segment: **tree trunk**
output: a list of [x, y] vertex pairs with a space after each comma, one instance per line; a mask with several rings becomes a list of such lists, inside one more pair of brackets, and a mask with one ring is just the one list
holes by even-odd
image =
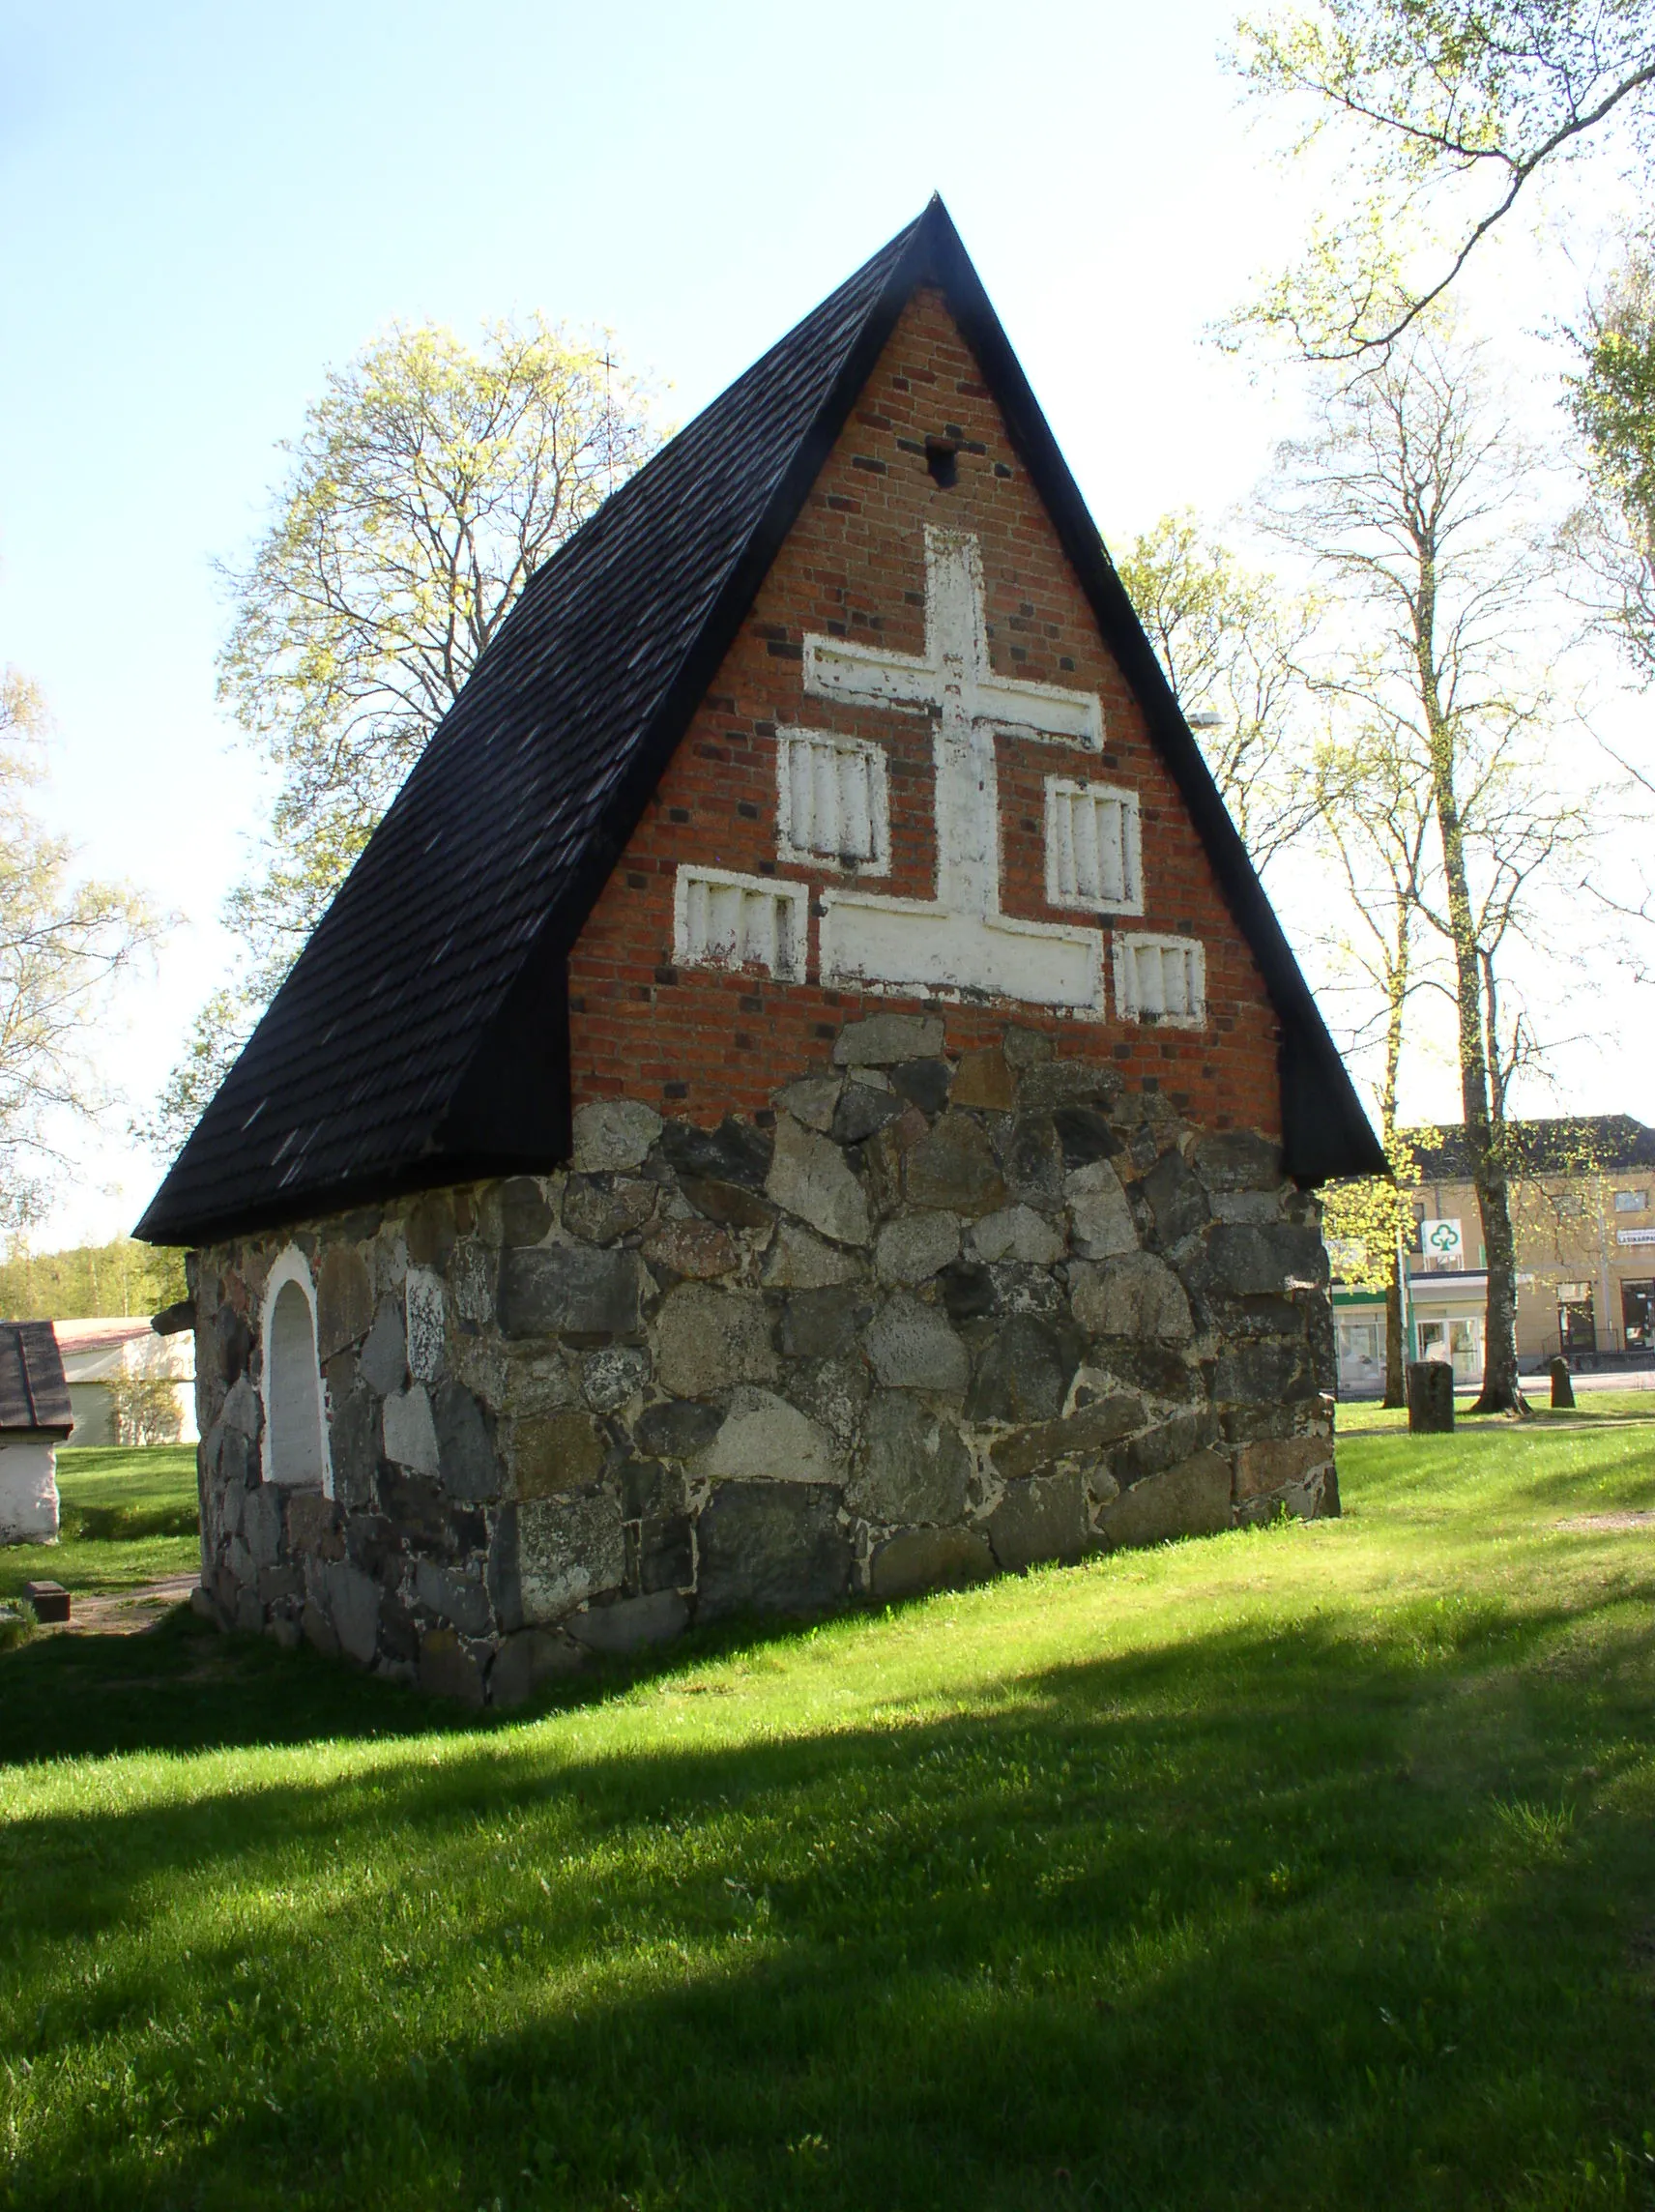
[[[1516, 1264], [1515, 1234], [1510, 1211], [1504, 1070], [1500, 1062], [1496, 981], [1492, 959], [1485, 951], [1480, 955], [1490, 1121], [1487, 1157], [1496, 1234], [1501, 1240], [1502, 1262], [1496, 1270], [1495, 1236], [1489, 1234], [1490, 1208], [1479, 1187], [1479, 1202], [1484, 1215], [1489, 1275], [1488, 1307], [1485, 1328], [1485, 1347], [1497, 1341], [1510, 1363], [1498, 1379], [1499, 1402], [1487, 1410], [1527, 1411], [1519, 1382], [1515, 1338], [1516, 1303]], [[1486, 1349], [1483, 1399], [1488, 1397], [1492, 1369]]]
[[1425, 709], [1454, 956], [1464, 1124], [1479, 1211], [1488, 1275], [1483, 1384], [1473, 1411], [1527, 1412], [1518, 1382], [1515, 1337], [1516, 1262], [1503, 1150], [1493, 1126], [1482, 971], [1470, 896], [1455, 774], [1455, 733], [1441, 702], [1434, 641], [1436, 581], [1434, 549], [1422, 549], [1420, 596], [1416, 606], [1416, 641], [1422, 703]]
[[1473, 1411], [1527, 1412], [1519, 1385], [1515, 1335], [1516, 1302], [1516, 1256], [1503, 1150], [1492, 1122], [1480, 958], [1474, 931], [1457, 799], [1453, 783], [1450, 738], [1434, 744], [1437, 817], [1442, 845], [1456, 967], [1458, 1026], [1464, 1121], [1480, 1218], [1488, 1276], [1483, 1383]]
[[[1405, 1010], [1409, 987], [1412, 912], [1407, 897], [1398, 896], [1396, 937], [1388, 964], [1386, 1050], [1381, 1105], [1381, 1136], [1386, 1157], [1394, 1165], [1396, 1158], [1396, 1121]], [[1407, 1406], [1407, 1349], [1404, 1343], [1402, 1275], [1406, 1263], [1399, 1233], [1392, 1236], [1385, 1304], [1385, 1373], [1383, 1406], [1398, 1409]]]
[[1516, 1309], [1516, 1252], [1505, 1170], [1497, 1150], [1492, 1148], [1484, 1154], [1484, 1172], [1476, 1178], [1476, 1185], [1488, 1264], [1484, 1381], [1474, 1411], [1527, 1412], [1519, 1381], [1515, 1336]]
[[1406, 1348], [1404, 1343], [1401, 1270], [1403, 1263], [1401, 1255], [1393, 1249], [1390, 1277], [1385, 1295], [1385, 1373], [1383, 1406], [1387, 1408], [1401, 1408], [1407, 1405], [1406, 1379]]

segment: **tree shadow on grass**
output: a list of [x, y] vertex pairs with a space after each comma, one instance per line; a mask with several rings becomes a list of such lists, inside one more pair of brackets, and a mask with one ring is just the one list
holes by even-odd
[[741, 1653], [794, 1644], [802, 1624], [794, 1618], [735, 1618], [629, 1658], [594, 1658], [580, 1674], [556, 1681], [527, 1707], [481, 1711], [426, 1695], [307, 1648], [285, 1653], [263, 1636], [223, 1635], [180, 1606], [137, 1634], [41, 1634], [0, 1650], [0, 1770], [36, 1761], [105, 1757], [151, 1751], [185, 1753], [330, 1741], [489, 1732], [543, 1713], [606, 1701], [645, 1680], [658, 1680]]
[[307, 1652], [284, 1654], [263, 1639], [223, 1637], [180, 1607], [139, 1635], [38, 1635], [0, 1654], [0, 1770], [33, 1761], [150, 1751], [189, 1752], [269, 1744], [294, 1744], [316, 1738], [422, 1732], [455, 1724], [455, 1715], [405, 1691]]
[[[77, 2203], [96, 2173], [109, 2201], [137, 2204], [983, 2205], [1611, 2204], [1645, 2201], [1638, 2143], [1652, 2077], [1649, 2004], [1625, 1965], [1629, 1904], [1655, 1910], [1655, 1846], [1644, 1761], [1655, 1636], [1585, 1601], [1440, 1623], [1428, 1639], [1406, 1610], [1354, 1639], [1321, 1621], [1233, 1628], [1003, 1678], [968, 1710], [817, 1733], [678, 1745], [672, 1716], [694, 1705], [669, 1664], [657, 1668], [658, 1725], [595, 1744], [583, 1725], [436, 1742], [385, 1744], [311, 1780], [283, 1763], [193, 1797], [30, 1812], [0, 1837], [6, 1975], [28, 2009], [0, 2010], [0, 2057], [34, 2068], [13, 2099], [18, 2201]], [[1590, 1670], [1555, 1663], [1584, 1631]]]

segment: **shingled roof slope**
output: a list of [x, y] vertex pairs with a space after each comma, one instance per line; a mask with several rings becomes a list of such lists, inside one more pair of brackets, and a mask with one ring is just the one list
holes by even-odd
[[69, 1433], [73, 1420], [64, 1368], [52, 1324], [48, 1322], [0, 1322], [0, 1432], [40, 1431]]
[[938, 199], [659, 452], [538, 570], [481, 658], [138, 1225], [151, 1242], [194, 1242], [406, 1188], [555, 1164], [568, 1145], [566, 958], [909, 298], [921, 283], [941, 285], [1181, 788], [1282, 1019], [1284, 1108], [1290, 1166], [1305, 1177], [1382, 1171], [1382, 1158], [1289, 947], [986, 295]]

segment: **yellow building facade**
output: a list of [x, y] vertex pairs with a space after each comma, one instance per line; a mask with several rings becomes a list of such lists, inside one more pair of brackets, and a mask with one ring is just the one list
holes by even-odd
[[[1518, 1163], [1511, 1179], [1511, 1202], [1518, 1255], [1517, 1344], [1521, 1367], [1533, 1372], [1562, 1353], [1577, 1369], [1655, 1363], [1655, 1132], [1627, 1115], [1534, 1120], [1512, 1126]], [[1406, 1133], [1420, 1171], [1412, 1195], [1413, 1234], [1407, 1259], [1405, 1316], [1408, 1359], [1441, 1358], [1453, 1365], [1458, 1385], [1476, 1386], [1482, 1376], [1486, 1257], [1463, 1128], [1419, 1128]], [[1336, 1333], [1341, 1395], [1363, 1396], [1383, 1387], [1384, 1302], [1372, 1292], [1335, 1285]]]

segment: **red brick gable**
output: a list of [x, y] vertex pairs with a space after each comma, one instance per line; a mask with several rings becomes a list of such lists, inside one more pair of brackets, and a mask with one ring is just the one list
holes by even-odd
[[[1124, 928], [1199, 940], [1205, 953], [1205, 1027], [1182, 1032], [1120, 1019], [1112, 979], [1105, 1018], [1082, 1019], [1012, 1000], [946, 1006], [949, 1046], [987, 1042], [1012, 1022], [1052, 1033], [1062, 1053], [1115, 1060], [1130, 1084], [1162, 1091], [1202, 1125], [1281, 1131], [1276, 1021], [1257, 966], [1231, 915], [1181, 796], [1159, 754], [941, 294], [921, 290], [908, 306], [729, 653], [578, 940], [569, 966], [572, 1101], [627, 1093], [707, 1123], [729, 1112], [763, 1114], [777, 1088], [826, 1058], [828, 1038], [858, 1012], [937, 1003], [935, 998], [824, 987], [820, 980], [821, 896], [847, 881], [836, 862], [804, 865], [778, 858], [777, 729], [802, 725], [878, 742], [887, 756], [890, 869], [864, 888], [917, 901], [935, 896], [933, 723], [924, 714], [803, 694], [804, 639], [813, 633], [918, 656], [926, 650], [926, 525], [978, 538], [993, 672], [1100, 696], [1106, 725], [1102, 755], [1074, 743], [1000, 736], [1001, 904], [1005, 915], [1055, 924], [1096, 921], [1046, 899], [1045, 781], [1054, 774], [1135, 790], [1141, 806], [1144, 912]], [[674, 889], [683, 862], [810, 886], [811, 924], [805, 981], [674, 964]], [[927, 464], [927, 438], [956, 447], [954, 484], [944, 489]]]

